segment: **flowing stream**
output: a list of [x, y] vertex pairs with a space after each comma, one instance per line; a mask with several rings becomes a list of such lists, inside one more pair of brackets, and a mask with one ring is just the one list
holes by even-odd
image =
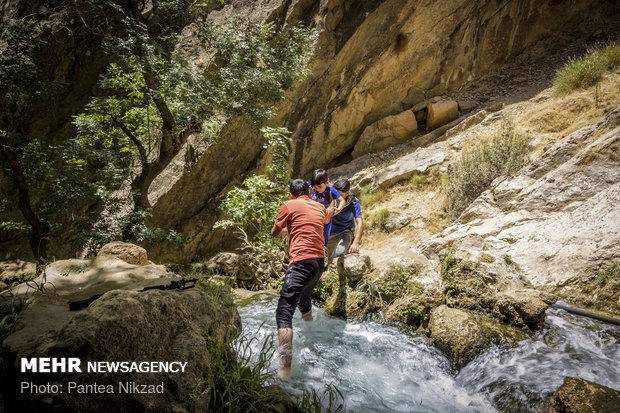
[[[615, 389], [620, 391], [620, 327], [569, 314], [561, 310], [549, 309], [546, 315], [545, 326], [532, 337], [524, 340], [513, 348], [492, 347], [459, 372], [453, 370], [449, 361], [422, 336], [406, 329], [370, 321], [347, 321], [326, 315], [318, 307], [313, 307], [315, 318], [312, 322], [303, 322], [297, 310], [293, 321], [294, 349], [292, 372], [293, 380], [284, 387], [294, 397], [311, 388], [319, 392], [328, 384], [336, 386], [344, 396], [346, 412], [453, 412], [540, 411], [545, 409], [549, 396], [562, 384], [564, 376], [577, 376]], [[238, 304], [245, 336], [258, 338], [251, 343], [256, 354], [265, 338], [272, 337], [277, 343], [275, 317], [277, 296], [270, 294], [259, 294], [252, 299]], [[270, 362], [274, 372], [278, 367], [277, 353]]]

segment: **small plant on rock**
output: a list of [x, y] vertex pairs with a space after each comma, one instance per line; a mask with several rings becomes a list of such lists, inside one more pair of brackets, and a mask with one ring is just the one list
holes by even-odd
[[580, 88], [584, 89], [595, 85], [601, 80], [605, 71], [614, 69], [620, 65], [620, 44], [613, 44], [606, 47], [590, 50], [588, 54], [583, 57], [571, 60], [557, 72], [554, 82], [554, 92], [559, 95], [563, 95]]
[[528, 136], [516, 131], [513, 124], [505, 121], [498, 132], [490, 138], [479, 141], [472, 147], [463, 151], [458, 159], [454, 164], [450, 173], [445, 188], [449, 201], [448, 210], [452, 215], [457, 216], [474, 200], [484, 191], [489, 188], [494, 179], [501, 176], [509, 176], [515, 173], [528, 162]]

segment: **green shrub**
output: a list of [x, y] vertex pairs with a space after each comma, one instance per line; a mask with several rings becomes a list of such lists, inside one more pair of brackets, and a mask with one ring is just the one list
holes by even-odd
[[508, 176], [516, 172], [528, 162], [528, 136], [516, 131], [512, 123], [506, 121], [501, 124], [501, 129], [490, 138], [479, 141], [476, 145], [463, 151], [453, 166], [453, 170], [449, 173], [447, 184], [445, 188], [449, 201], [448, 212], [457, 216], [476, 198], [489, 187], [493, 180], [500, 176]]
[[384, 226], [385, 220], [388, 215], [389, 215], [389, 211], [387, 208], [383, 208], [378, 211], [377, 212], [375, 216], [374, 222], [378, 228], [383, 228]]
[[[280, 275], [278, 269], [282, 267], [285, 256], [285, 247], [283, 239], [272, 237], [270, 231], [279, 211], [281, 203], [289, 198], [288, 188], [290, 177], [288, 162], [289, 151], [288, 146], [290, 139], [287, 135], [291, 132], [283, 128], [272, 128], [266, 127], [261, 130], [266, 140], [265, 149], [269, 149], [272, 157], [272, 162], [267, 168], [269, 175], [254, 175], [245, 179], [242, 187], [236, 187], [229, 191], [219, 208], [224, 212], [227, 218], [216, 222], [212, 228], [222, 228], [232, 230], [241, 242], [254, 270], [258, 270], [262, 263], [267, 263], [271, 270], [269, 275], [276, 278]], [[268, 276], [259, 281], [264, 288], [272, 282]]]
[[585, 88], [596, 85], [601, 79], [604, 72], [608, 70], [614, 70], [620, 63], [620, 44], [614, 44], [601, 49], [593, 49], [584, 57], [570, 60], [566, 65], [557, 72], [554, 82], [554, 93], [561, 95], [566, 94], [576, 89]]
[[367, 207], [377, 202], [384, 196], [384, 192], [381, 188], [371, 192], [371, 183], [361, 187], [359, 193], [355, 195], [357, 198], [364, 207]]

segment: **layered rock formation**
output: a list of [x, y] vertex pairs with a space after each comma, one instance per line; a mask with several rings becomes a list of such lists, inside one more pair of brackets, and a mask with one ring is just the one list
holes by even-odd
[[[454, 116], [454, 103], [430, 108], [433, 96], [450, 95], [458, 98], [462, 113], [487, 100], [510, 99], [531, 95], [533, 90], [547, 84], [551, 71], [541, 69], [567, 52], [567, 42], [571, 41], [571, 54], [589, 42], [618, 31], [618, 7], [603, 1], [576, 2], [557, 4], [534, 2], [433, 2], [393, 0], [357, 3], [345, 0], [287, 2], [273, 0], [250, 6], [246, 1], [234, 2], [217, 13], [224, 14], [233, 10], [250, 11], [253, 7], [260, 11], [260, 17], [282, 24], [288, 24], [297, 19], [317, 26], [318, 32], [318, 53], [310, 68], [312, 73], [280, 108], [277, 121], [293, 132], [291, 164], [294, 175], [306, 175], [315, 168], [342, 164], [367, 152], [377, 150], [438, 126]], [[152, 222], [189, 234], [187, 246], [162, 245], [153, 252], [160, 259], [180, 262], [210, 256], [223, 246], [230, 246], [221, 235], [210, 230], [216, 214], [217, 198], [226, 192], [229, 180], [261, 167], [260, 151], [245, 152], [245, 145], [257, 145], [261, 138], [246, 135], [232, 151], [220, 148], [228, 162], [225, 170], [216, 166], [222, 162], [207, 152], [199, 161], [199, 167], [182, 178], [154, 207]], [[495, 79], [494, 91], [487, 87], [484, 78], [504, 69], [519, 74], [519, 81], [511, 96], [502, 95], [501, 81], [510, 83], [509, 77]], [[249, 156], [238, 160], [232, 155], [239, 147]], [[560, 14], [563, 19], [554, 26], [547, 23]], [[209, 172], [215, 170], [226, 175], [221, 178]], [[416, 109], [415, 128], [410, 109]], [[529, 66], [528, 73], [523, 73], [519, 65]], [[273, 7], [273, 13], [266, 12], [265, 7]], [[528, 84], [529, 89], [518, 85]]]

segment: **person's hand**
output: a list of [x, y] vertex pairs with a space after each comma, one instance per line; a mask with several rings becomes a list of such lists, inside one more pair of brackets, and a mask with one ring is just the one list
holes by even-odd
[[358, 253], [359, 251], [359, 244], [354, 242], [355, 243], [352, 243], [349, 249], [348, 253]]

